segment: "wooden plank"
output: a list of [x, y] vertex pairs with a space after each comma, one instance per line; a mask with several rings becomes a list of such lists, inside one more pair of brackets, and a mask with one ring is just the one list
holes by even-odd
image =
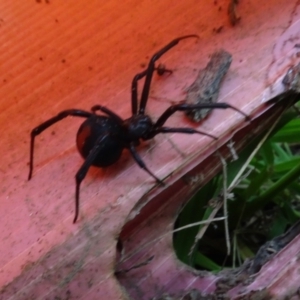
[[[153, 180], [136, 165], [127, 152], [115, 166], [101, 170], [92, 167], [81, 187], [81, 208], [79, 222], [73, 226], [74, 208], [74, 177], [82, 162], [75, 148], [75, 135], [81, 119], [70, 118], [57, 124], [37, 138], [33, 179], [28, 183], [29, 134], [32, 128], [68, 107], [89, 110], [93, 104], [105, 105], [125, 118], [130, 116], [130, 87], [133, 76], [142, 70], [152, 54], [175, 37], [187, 34], [198, 34], [201, 39], [183, 41], [160, 60], [175, 71], [171, 76], [154, 77], [148, 111], [155, 120], [171, 103], [182, 100], [185, 95], [184, 91], [194, 80], [198, 70], [206, 65], [210, 54], [221, 47], [233, 54], [233, 62], [220, 91], [219, 101], [231, 103], [248, 114], [254, 113], [267, 99], [281, 92], [280, 79], [289, 66], [297, 61], [297, 49], [293, 46], [299, 42], [299, 1], [274, 0], [263, 3], [250, 0], [239, 5], [240, 23], [233, 28], [228, 24], [227, 1], [216, 2], [187, 0], [183, 2], [136, 0], [99, 2], [95, 0], [70, 2], [61, 0], [17, 1], [1, 2], [0, 26], [2, 50], [0, 56], [0, 126], [2, 132], [0, 176], [1, 181], [0, 198], [1, 239], [0, 258], [0, 286], [4, 287], [0, 295], [0, 299], [53, 299], [59, 297], [99, 299], [99, 295], [111, 299], [120, 299], [126, 296], [114, 277], [117, 237], [132, 209], [154, 185]], [[217, 146], [208, 136], [169, 135], [159, 137], [138, 149], [148, 166], [160, 178], [168, 177], [166, 187], [156, 188], [153, 193], [159, 194], [198, 164]], [[231, 132], [244, 125], [244, 118], [233, 110], [215, 112], [198, 128], [220, 137], [219, 144], [225, 143]], [[196, 126], [179, 113], [168, 121], [169, 126]], [[213, 29], [221, 26], [222, 30], [219, 34]]]

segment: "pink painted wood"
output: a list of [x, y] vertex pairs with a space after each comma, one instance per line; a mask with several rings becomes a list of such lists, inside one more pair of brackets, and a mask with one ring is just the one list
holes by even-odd
[[[206, 65], [210, 54], [216, 49], [222, 47], [233, 54], [233, 62], [221, 90], [219, 101], [233, 104], [250, 115], [267, 100], [281, 91], [280, 79], [290, 64], [295, 63], [297, 49], [293, 46], [299, 42], [299, 1], [274, 0], [262, 2], [251, 0], [239, 4], [240, 22], [235, 28], [229, 27], [226, 11], [228, 2], [220, 0], [214, 2], [189, 0], [180, 2], [168, 1], [106, 1], [101, 3], [95, 0], [70, 2], [61, 0], [17, 1], [1, 2], [0, 29], [1, 48], [0, 59], [0, 125], [1, 131], [0, 200], [1, 240], [0, 253], [0, 299], [54, 299], [61, 296], [70, 299], [126, 299], [126, 294], [114, 276], [117, 237], [132, 209], [154, 185], [153, 180], [133, 162], [127, 152], [115, 166], [101, 170], [92, 167], [81, 187], [81, 205], [79, 222], [73, 226], [74, 206], [74, 175], [83, 162], [75, 149], [75, 135], [81, 119], [69, 118], [57, 124], [37, 138], [33, 179], [28, 183], [29, 134], [31, 129], [60, 111], [69, 108], [89, 109], [94, 104], [105, 105], [124, 117], [130, 116], [130, 85], [133, 76], [143, 69], [151, 55], [175, 37], [188, 34], [199, 34], [200, 40], [184, 40], [160, 60], [176, 71], [170, 76], [154, 77], [148, 111], [154, 119], [172, 102], [184, 99], [184, 91], [193, 81], [199, 69]], [[139, 149], [149, 168], [161, 178], [167, 177], [167, 187], [154, 188], [153, 195], [160, 194], [195, 166], [217, 147], [216, 143], [204, 136], [171, 135], [158, 137], [152, 142]], [[220, 137], [219, 145], [226, 142], [231, 132], [244, 124], [244, 118], [233, 111], [215, 111], [199, 128]], [[194, 126], [179, 112], [170, 120], [169, 125]], [[213, 29], [221, 26], [223, 31], [216, 33]], [[151, 295], [145, 292], [143, 300]], [[167, 271], [162, 267], [157, 272]]]

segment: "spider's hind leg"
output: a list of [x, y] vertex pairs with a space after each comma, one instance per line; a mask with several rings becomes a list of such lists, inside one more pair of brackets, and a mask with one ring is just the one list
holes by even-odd
[[30, 180], [32, 176], [33, 169], [34, 149], [34, 145], [35, 137], [54, 124], [69, 116], [74, 116], [88, 118], [93, 115], [92, 114], [92, 113], [81, 110], [75, 109], [71, 109], [67, 110], [64, 110], [54, 117], [53, 117], [34, 128], [31, 132], [30, 151], [29, 167], [29, 171], [28, 180]]

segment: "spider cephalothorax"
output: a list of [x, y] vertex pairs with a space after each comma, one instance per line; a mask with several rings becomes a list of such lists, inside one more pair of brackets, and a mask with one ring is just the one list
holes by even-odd
[[[229, 104], [223, 103], [199, 104], [192, 105], [183, 103], [170, 106], [154, 123], [149, 116], [145, 114], [145, 110], [149, 94], [152, 77], [155, 70], [161, 71], [155, 67], [155, 63], [163, 54], [176, 45], [180, 40], [193, 37], [197, 37], [195, 34], [176, 38], [152, 56], [149, 62], [147, 69], [135, 76], [132, 82], [132, 94], [131, 98], [132, 114], [130, 118], [124, 120], [110, 109], [100, 105], [96, 105], [92, 107], [91, 112], [75, 109], [71, 109], [63, 111], [38, 126], [31, 131], [29, 174], [28, 180], [30, 179], [33, 171], [34, 141], [36, 136], [55, 123], [69, 116], [74, 116], [86, 118], [80, 127], [77, 134], [77, 149], [85, 160], [75, 177], [76, 181], [75, 208], [74, 224], [76, 222], [79, 212], [79, 195], [80, 185], [87, 173], [90, 166], [105, 167], [115, 163], [121, 156], [123, 149], [127, 148], [138, 165], [152, 176], [157, 182], [162, 183], [147, 167], [136, 150], [136, 146], [143, 140], [151, 139], [156, 135], [160, 133], [169, 133], [204, 134], [216, 140], [216, 137], [192, 128], [175, 128], [165, 127], [164, 125], [168, 118], [177, 111], [188, 111], [196, 109], [215, 108], [224, 109], [231, 108], [239, 112], [247, 117], [245, 114]], [[137, 82], [145, 76], [145, 81], [142, 92], [140, 103], [138, 103]], [[95, 113], [100, 110], [105, 115], [99, 115]], [[164, 71], [171, 72], [170, 70], [164, 69]]]

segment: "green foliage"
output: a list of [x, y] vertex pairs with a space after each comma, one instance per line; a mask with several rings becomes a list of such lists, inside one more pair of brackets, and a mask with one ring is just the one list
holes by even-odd
[[[232, 267], [239, 265], [247, 258], [253, 257], [262, 244], [286, 231], [287, 227], [291, 225], [300, 218], [300, 183], [299, 179], [300, 173], [300, 145], [300, 119], [295, 111], [289, 110], [284, 114], [267, 140], [250, 163], [251, 173], [238, 184], [232, 191], [234, 198], [228, 200], [228, 219], [231, 247], [231, 256], [227, 255], [224, 227], [224, 222], [215, 222], [210, 225], [201, 240], [197, 241], [195, 237], [203, 225], [174, 233], [174, 247], [179, 259], [185, 263], [196, 268], [214, 271], [218, 271], [225, 266]], [[207, 219], [214, 208], [209, 205], [213, 198], [217, 197], [222, 190], [223, 182], [223, 175], [219, 174], [198, 192], [189, 202], [179, 216], [176, 223], [176, 228], [192, 223]], [[239, 154], [239, 160], [227, 164], [227, 180], [229, 185], [232, 181], [264, 135], [265, 133], [258, 137]], [[224, 210], [220, 209], [216, 217], [222, 216]]]

